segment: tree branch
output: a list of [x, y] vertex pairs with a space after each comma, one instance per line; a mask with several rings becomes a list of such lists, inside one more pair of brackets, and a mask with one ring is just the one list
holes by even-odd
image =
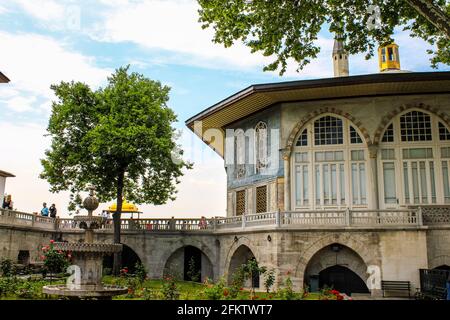
[[405, 0], [410, 5], [420, 14], [424, 17], [438, 29], [446, 35], [446, 37], [450, 39], [450, 19], [447, 14], [443, 11], [430, 0]]

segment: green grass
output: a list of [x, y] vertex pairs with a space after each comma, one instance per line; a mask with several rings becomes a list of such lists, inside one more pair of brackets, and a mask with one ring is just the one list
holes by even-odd
[[[28, 300], [57, 299], [58, 297], [47, 296], [42, 293], [42, 287], [51, 284], [65, 284], [65, 279], [56, 281], [34, 280], [29, 281], [16, 278], [6, 278], [0, 277], [0, 300]], [[141, 285], [134, 277], [120, 277], [106, 276], [102, 278], [105, 284], [116, 285], [134, 288], [127, 294], [115, 297], [114, 300], [154, 300], [165, 299], [162, 291], [165, 281], [163, 280], [153, 280], [147, 279]], [[176, 292], [180, 294], [178, 299], [187, 300], [207, 300], [208, 298], [206, 291], [216, 288], [212, 284], [208, 286], [204, 284], [200, 283], [185, 281], [176, 281]], [[280, 296], [275, 292], [265, 293], [267, 292], [256, 292], [256, 296], [255, 300], [281, 300]], [[250, 300], [251, 298], [249, 290], [241, 290], [235, 300]], [[319, 293], [310, 293], [301, 299], [306, 300], [319, 300], [321, 297]], [[221, 288], [217, 290], [220, 299], [229, 299], [229, 296], [223, 295], [223, 291], [229, 291], [229, 288]], [[295, 299], [300, 299], [301, 294], [297, 293]]]

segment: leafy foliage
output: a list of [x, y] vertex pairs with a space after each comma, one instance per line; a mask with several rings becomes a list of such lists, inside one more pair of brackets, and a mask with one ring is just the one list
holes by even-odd
[[137, 262], [135, 266], [135, 274], [136, 276], [139, 280], [141, 284], [146, 280], [147, 276], [147, 271], [145, 268], [145, 267], [141, 262]]
[[70, 254], [56, 249], [53, 241], [51, 241], [49, 245], [42, 248], [43, 254], [42, 258], [43, 258], [45, 268], [52, 273], [60, 273], [66, 271], [69, 264]]
[[167, 105], [170, 88], [136, 73], [129, 73], [128, 67], [118, 69], [108, 80], [108, 86], [93, 91], [85, 84], [77, 82], [62, 82], [51, 87], [58, 99], [52, 106], [52, 113], [47, 130], [52, 140], [51, 149], [46, 151], [46, 158], [41, 160], [44, 169], [40, 176], [50, 183], [52, 192], [68, 190], [72, 193], [72, 210], [75, 204], [80, 204], [80, 192], [86, 190], [89, 184], [96, 185], [97, 194], [103, 202], [116, 198], [119, 173], [125, 171], [124, 182], [124, 190], [129, 200], [138, 204], [147, 203], [158, 205], [163, 204], [169, 199], [173, 200], [176, 192], [174, 184], [182, 174], [181, 170], [189, 165], [181, 160], [173, 161], [172, 152], [177, 146], [174, 140], [174, 130], [170, 125], [176, 121], [176, 116]]
[[8, 277], [13, 275], [14, 273], [14, 266], [11, 260], [9, 259], [2, 259], [0, 266], [0, 268], [4, 277]]
[[[275, 57], [275, 61], [264, 67], [266, 71], [280, 70], [280, 75], [286, 71], [287, 63], [291, 59], [298, 63], [298, 70], [303, 69], [312, 59], [316, 58], [320, 50], [317, 42], [318, 34], [324, 26], [344, 41], [346, 50], [351, 54], [366, 52], [366, 59], [372, 57], [377, 44], [385, 44], [391, 42], [395, 26], [402, 26], [404, 31], [409, 31], [412, 37], [419, 37], [436, 46], [436, 50], [432, 51], [431, 66], [436, 67], [439, 62], [450, 64], [450, 46], [449, 35], [443, 30], [437, 28], [430, 17], [425, 18], [427, 12], [419, 11], [409, 4], [413, 1], [353, 0], [325, 0], [321, 1], [277, 0], [270, 1], [260, 0], [198, 0], [201, 7], [199, 20], [204, 28], [212, 27], [215, 33], [213, 41], [230, 48], [239, 39], [254, 52], [260, 51], [264, 56]], [[445, 0], [435, 0], [434, 4], [447, 18], [447, 26], [449, 25], [450, 3]], [[374, 12], [370, 5], [378, 6], [380, 10], [380, 22], [375, 28], [369, 28], [368, 24], [374, 23]]]
[[264, 280], [264, 286], [266, 290], [267, 293], [269, 293], [271, 289], [275, 282], [275, 270], [271, 269], [273, 270], [269, 270], [265, 273]]
[[[128, 200], [138, 204], [147, 203], [159, 205], [175, 198], [177, 184], [184, 168], [192, 168], [190, 164], [181, 159], [181, 152], [175, 141], [175, 132], [171, 125], [176, 121], [176, 115], [167, 105], [170, 89], [159, 82], [148, 79], [137, 73], [129, 73], [129, 67], [120, 68], [108, 78], [107, 86], [94, 91], [85, 84], [78, 82], [62, 82], [58, 85], [51, 86], [57, 98], [52, 107], [52, 111], [47, 130], [52, 140], [51, 148], [45, 152], [45, 159], [41, 160], [43, 171], [39, 177], [47, 180], [51, 186], [50, 191], [55, 192], [67, 190], [71, 192], [70, 211], [74, 211], [81, 206], [81, 193], [92, 183], [96, 188], [98, 197], [103, 202], [117, 199], [117, 211], [114, 215], [114, 243], [120, 243], [120, 218], [124, 193]], [[120, 269], [120, 255], [116, 253], [114, 261], [114, 274], [118, 274]]]
[[190, 261], [189, 259], [187, 275], [190, 280], [194, 282], [198, 282], [200, 279], [201, 272], [198, 270], [193, 257], [191, 257]]

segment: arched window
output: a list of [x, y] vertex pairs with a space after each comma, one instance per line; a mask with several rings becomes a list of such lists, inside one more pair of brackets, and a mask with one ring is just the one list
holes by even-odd
[[367, 183], [366, 172], [367, 150], [359, 131], [348, 119], [333, 115], [327, 115], [314, 119], [306, 124], [297, 139], [292, 160], [293, 207], [297, 209], [309, 209], [359, 207], [363, 208], [367, 207]]
[[238, 129], [235, 133], [235, 170], [236, 178], [240, 178], [244, 177], [246, 173], [245, 164], [246, 156], [245, 152], [246, 140], [244, 131], [242, 129]]
[[387, 125], [380, 144], [380, 155], [378, 159], [379, 173], [382, 178], [380, 182], [380, 205], [384, 208], [392, 208], [407, 205], [450, 203], [450, 133], [446, 125], [436, 116], [422, 110], [411, 110], [397, 116]]
[[267, 124], [264, 122], [259, 122], [255, 128], [255, 146], [256, 168], [256, 172], [259, 173], [262, 169], [267, 167], [268, 163], [268, 135]]

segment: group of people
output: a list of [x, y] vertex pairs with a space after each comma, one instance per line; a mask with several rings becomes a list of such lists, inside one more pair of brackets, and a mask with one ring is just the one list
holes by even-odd
[[13, 210], [13, 206], [12, 197], [11, 195], [5, 195], [3, 199], [2, 209], [4, 209]]
[[55, 218], [57, 217], [57, 209], [55, 205], [56, 204], [53, 204], [48, 208], [46, 203], [44, 201], [43, 206], [43, 207], [40, 212], [41, 216]]

